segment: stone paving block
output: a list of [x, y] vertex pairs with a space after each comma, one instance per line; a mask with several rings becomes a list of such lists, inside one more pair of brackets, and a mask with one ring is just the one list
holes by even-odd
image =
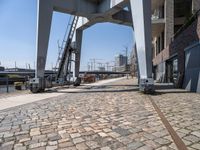
[[60, 143], [58, 144], [59, 148], [65, 148], [72, 147], [74, 144], [73, 143], [69, 141], [70, 142], [66, 142]]
[[106, 134], [108, 134], [108, 135], [114, 138], [116, 138], [120, 136], [121, 135], [115, 132], [110, 132]]
[[28, 149], [24, 146], [20, 147], [17, 147], [13, 149], [15, 150], [24, 150]]
[[33, 128], [32, 130], [31, 128], [30, 135], [31, 136], [36, 136], [41, 134], [39, 128]]
[[29, 148], [33, 149], [34, 148], [38, 148], [44, 146], [46, 146], [47, 143], [45, 142], [41, 142], [39, 143], [30, 144], [29, 147]]
[[86, 141], [84, 139], [79, 137], [80, 138], [74, 138], [73, 141], [74, 144], [76, 144]]
[[99, 132], [98, 134], [103, 138], [109, 136], [107, 134], [103, 132]]
[[191, 147], [196, 149], [199, 150], [200, 150], [200, 143], [196, 143], [191, 146]]
[[118, 137], [117, 140], [125, 145], [126, 145], [132, 142], [132, 139], [128, 138], [130, 137], [124, 136], [122, 137]]
[[133, 142], [129, 144], [128, 143], [127, 148], [129, 150], [133, 150], [143, 146], [144, 144], [140, 142]]
[[172, 142], [168, 140], [163, 138], [157, 138], [159, 139], [155, 139], [154, 141], [162, 145], [166, 145]]
[[101, 150], [111, 150], [111, 148], [107, 146], [108, 147], [102, 147]]
[[45, 135], [35, 135], [37, 136], [33, 136], [32, 139], [33, 140], [37, 140], [41, 142], [47, 141], [47, 136]]
[[47, 145], [46, 150], [55, 150], [59, 147], [56, 145], [54, 146], [48, 146]]
[[61, 143], [66, 142], [71, 140], [68, 138], [63, 138], [59, 140], [58, 139], [58, 143]]
[[19, 140], [20, 143], [27, 142], [25, 141], [30, 141], [32, 139], [28, 138], [23, 138]]
[[84, 143], [80, 143], [76, 144], [76, 148], [79, 150], [88, 150], [88, 146], [83, 142]]
[[103, 131], [107, 133], [107, 132], [111, 132], [112, 130], [108, 128], [104, 128]]
[[48, 145], [53, 146], [58, 144], [58, 142], [56, 141], [48, 141]]
[[144, 141], [144, 144], [148, 146], [153, 148], [154, 149], [155, 149], [161, 146], [160, 144], [152, 140], [148, 140]]
[[141, 147], [136, 150], [153, 150], [153, 148], [149, 146], [144, 145], [144, 146]]
[[193, 143], [199, 142], [200, 140], [199, 138], [193, 135], [189, 135], [182, 138]]
[[89, 148], [94, 149], [101, 147], [100, 146], [97, 142], [93, 141], [86, 141], [86, 144]]
[[70, 134], [71, 138], [76, 138], [81, 136], [81, 134], [79, 133], [72, 133], [74, 134]]
[[10, 132], [5, 132], [3, 136], [3, 138], [8, 138], [13, 136], [14, 134]]
[[200, 131], [193, 131], [195, 132], [191, 132], [191, 134], [196, 136], [196, 137], [200, 138]]
[[56, 133], [51, 133], [47, 135], [47, 138], [51, 141], [56, 141], [61, 139], [61, 137]]
[[121, 128], [120, 127], [113, 130], [113, 131], [121, 135], [122, 136], [126, 136], [132, 133], [128, 130], [123, 128]]

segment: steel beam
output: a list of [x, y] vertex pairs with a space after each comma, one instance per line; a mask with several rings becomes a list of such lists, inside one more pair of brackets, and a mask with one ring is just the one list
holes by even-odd
[[130, 6], [132, 13], [134, 32], [136, 42], [137, 52], [138, 62], [139, 66], [140, 78], [140, 90], [146, 92], [153, 92], [154, 90], [154, 81], [152, 77], [152, 51], [151, 36], [152, 38], [151, 31], [151, 1], [149, 0], [130, 0]]

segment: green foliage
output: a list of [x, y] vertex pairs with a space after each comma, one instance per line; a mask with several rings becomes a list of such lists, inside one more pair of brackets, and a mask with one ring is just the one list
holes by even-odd
[[8, 75], [9, 78], [21, 78], [21, 76], [19, 75], [11, 74], [13, 75]]
[[23, 86], [23, 82], [14, 82], [14, 86], [16, 87], [17, 86]]

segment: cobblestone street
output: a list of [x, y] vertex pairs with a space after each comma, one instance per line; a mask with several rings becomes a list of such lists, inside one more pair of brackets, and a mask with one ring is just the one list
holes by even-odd
[[[58, 93], [63, 93], [57, 97], [49, 98], [43, 100], [6, 109], [0, 111], [0, 150], [24, 150], [28, 149], [45, 150], [63, 149], [70, 150], [90, 150], [88, 149], [103, 150], [176, 150], [177, 148], [169, 133], [154, 108], [148, 96], [139, 92], [136, 84], [136, 80], [130, 79], [123, 79], [115, 82], [94, 86], [87, 86], [83, 87], [79, 90], [69, 92], [63, 91], [51, 91]], [[169, 122], [188, 148], [190, 150], [200, 150], [200, 94], [188, 93], [183, 90], [159, 90], [157, 94], [151, 97], [160, 108]]]

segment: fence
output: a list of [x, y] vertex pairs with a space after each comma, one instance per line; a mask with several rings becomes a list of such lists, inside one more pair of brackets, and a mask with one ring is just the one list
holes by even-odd
[[0, 77], [0, 93], [6, 93], [13, 92], [15, 91], [14, 82], [21, 82], [25, 83], [22, 87], [22, 90], [24, 90], [28, 89], [28, 87], [26, 83], [27, 80], [26, 78], [14, 78], [4, 77]]

